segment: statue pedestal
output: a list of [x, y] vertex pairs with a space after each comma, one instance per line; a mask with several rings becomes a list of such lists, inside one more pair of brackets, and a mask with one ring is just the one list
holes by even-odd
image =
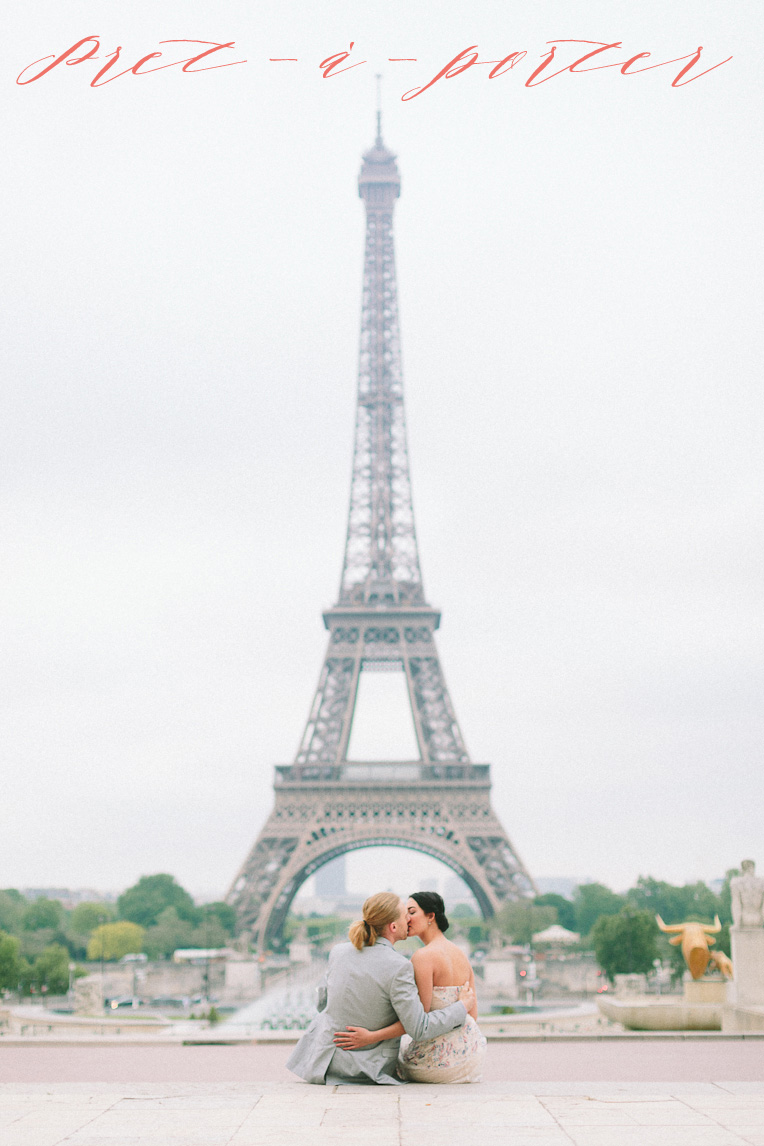
[[104, 1015], [104, 1009], [103, 984], [100, 976], [92, 974], [75, 981], [73, 995], [74, 1012], [78, 1015]]
[[686, 1004], [723, 1004], [727, 999], [727, 991], [728, 985], [723, 979], [707, 979], [693, 980], [687, 973], [683, 985], [683, 996]]
[[764, 928], [737, 928], [733, 926], [730, 930], [731, 940], [731, 953], [734, 972], [734, 978], [731, 985], [733, 1000], [737, 1006], [764, 1006]]

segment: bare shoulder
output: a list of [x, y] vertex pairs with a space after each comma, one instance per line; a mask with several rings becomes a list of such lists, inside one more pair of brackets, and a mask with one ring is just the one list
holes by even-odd
[[450, 940], [446, 940], [448, 947], [448, 953], [450, 957], [456, 964], [464, 967], [470, 970], [470, 962], [463, 950]]
[[434, 967], [435, 983], [439, 986], [458, 985], [470, 979], [471, 970], [469, 962], [464, 953], [453, 943], [444, 937], [438, 944], [437, 959], [437, 963]]
[[455, 958], [461, 957], [466, 962], [468, 962], [467, 958], [461, 948], [457, 946], [454, 942], [444, 937], [444, 944], [447, 948], [450, 955]]

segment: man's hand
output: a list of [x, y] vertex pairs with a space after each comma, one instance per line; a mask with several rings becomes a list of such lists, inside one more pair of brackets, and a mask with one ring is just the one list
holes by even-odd
[[340, 1048], [346, 1050], [357, 1050], [369, 1045], [375, 1041], [370, 1031], [366, 1028], [355, 1026], [348, 1026], [345, 1031], [341, 1031], [335, 1032], [333, 1042]]
[[469, 980], [463, 985], [458, 988], [458, 1001], [463, 1003], [468, 1013], [476, 1006], [476, 995], [470, 986]]

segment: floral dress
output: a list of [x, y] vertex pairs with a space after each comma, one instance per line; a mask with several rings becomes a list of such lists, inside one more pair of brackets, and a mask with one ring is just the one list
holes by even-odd
[[[398, 1075], [405, 1080], [418, 1082], [441, 1083], [465, 1083], [481, 1081], [483, 1064], [486, 1051], [486, 1042], [475, 1020], [469, 1014], [463, 1025], [435, 1038], [415, 1043], [407, 1036], [402, 1037], [398, 1063]], [[455, 986], [434, 986], [430, 1010], [439, 1009], [457, 1001], [459, 988]]]

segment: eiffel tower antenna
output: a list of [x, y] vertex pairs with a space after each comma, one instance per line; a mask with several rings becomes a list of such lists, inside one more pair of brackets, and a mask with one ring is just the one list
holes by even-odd
[[[348, 528], [337, 604], [322, 615], [330, 638], [313, 703], [294, 763], [275, 767], [274, 806], [226, 899], [237, 911], [240, 926], [261, 952], [280, 937], [293, 897], [307, 878], [331, 860], [350, 851], [375, 846], [398, 846], [428, 854], [451, 868], [470, 888], [486, 918], [505, 902], [534, 894], [534, 885], [490, 804], [490, 765], [471, 763], [441, 668], [434, 637], [441, 615], [425, 599], [414, 522], [404, 408], [393, 234], [393, 208], [402, 187], [394, 155], [383, 145], [379, 107], [375, 145], [364, 154], [358, 185], [367, 212], [356, 417]], [[411, 761], [352, 762], [348, 750], [361, 673], [385, 670], [404, 674], [419, 756]]]
[[377, 96], [377, 106], [376, 117], [377, 123], [376, 146], [382, 147], [382, 129], [381, 125], [382, 115], [382, 99], [381, 95], [382, 79], [382, 74], [376, 74]]

